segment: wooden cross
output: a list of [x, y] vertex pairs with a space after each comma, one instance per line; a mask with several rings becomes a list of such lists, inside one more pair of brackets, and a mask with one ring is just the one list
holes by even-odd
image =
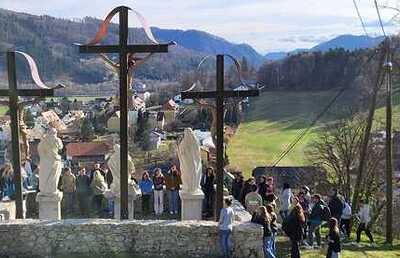
[[130, 8], [125, 6], [121, 6], [114, 9], [107, 17], [105, 21], [110, 21], [113, 14], [119, 13], [119, 45], [91, 45], [93, 44], [79, 46], [80, 53], [94, 53], [98, 54], [105, 53], [119, 53], [119, 73], [120, 111], [120, 143], [121, 149], [120, 172], [121, 214], [121, 219], [128, 219], [128, 150], [128, 104], [127, 100], [128, 96], [128, 55], [132, 53], [164, 53], [168, 52], [168, 47], [172, 44], [142, 44], [128, 45], [128, 12]]
[[216, 91], [196, 92], [186, 91], [181, 93], [182, 99], [202, 99], [211, 98], [216, 99], [216, 136], [217, 140], [216, 145], [216, 156], [217, 160], [216, 169], [217, 196], [216, 205], [216, 216], [218, 219], [221, 208], [223, 207], [223, 188], [224, 166], [224, 100], [227, 98], [241, 98], [255, 96], [259, 96], [259, 90], [233, 91], [224, 91], [224, 55], [217, 55], [217, 65], [216, 78], [217, 84]]
[[19, 121], [20, 111], [18, 105], [18, 97], [47, 97], [54, 96], [54, 88], [28, 89], [17, 89], [16, 64], [15, 56], [16, 52], [14, 51], [7, 51], [7, 65], [8, 75], [9, 89], [0, 89], [0, 96], [9, 97], [9, 102], [8, 102], [10, 113], [11, 118], [12, 152], [12, 161], [15, 178], [16, 192], [16, 219], [23, 219], [23, 198], [22, 189], [21, 166], [21, 159], [19, 137], [19, 131], [20, 125]]

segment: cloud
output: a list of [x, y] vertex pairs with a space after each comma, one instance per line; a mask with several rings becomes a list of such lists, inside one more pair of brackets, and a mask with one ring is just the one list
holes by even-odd
[[[253, 46], [260, 52], [267, 52], [273, 50], [290, 50], [296, 48], [310, 47], [335, 35], [346, 34], [362, 34], [363, 32], [352, 2], [348, 0], [323, 1], [319, 0], [223, 0], [172, 0], [166, 1], [160, 0], [156, 1], [140, 0], [96, 0], [95, 8], [92, 1], [70, 0], [44, 1], [40, 0], [0, 0], [0, 8], [8, 9], [36, 14], [46, 14], [58, 17], [69, 18], [79, 18], [87, 16], [102, 18], [114, 7], [118, 5], [127, 5], [141, 12], [148, 20], [151, 25], [163, 28], [194, 29], [203, 30], [225, 38], [230, 41], [238, 43], [245, 42]], [[372, 1], [357, 0], [361, 14], [367, 23], [370, 34], [379, 33], [378, 29], [373, 26], [377, 18]], [[387, 10], [382, 10], [382, 15], [386, 22], [394, 15]], [[130, 25], [138, 24], [131, 20]], [[391, 25], [392, 31], [396, 29]]]

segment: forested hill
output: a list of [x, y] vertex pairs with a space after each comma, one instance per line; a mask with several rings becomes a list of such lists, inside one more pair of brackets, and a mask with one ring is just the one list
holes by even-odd
[[366, 66], [366, 62], [374, 51], [373, 49], [367, 49], [352, 51], [341, 49], [335, 49], [327, 52], [305, 52], [289, 56], [284, 59], [279, 61], [266, 63], [261, 66], [258, 72], [258, 80], [264, 84], [268, 89], [279, 89], [324, 90], [340, 87], [347, 87], [358, 86], [356, 82], [361, 80], [368, 72], [367, 68], [377, 64], [378, 57], [376, 55]]
[[[39, 68], [45, 79], [49, 80], [62, 78], [79, 83], [94, 83], [108, 80], [111, 76], [101, 61], [89, 55], [80, 55], [77, 48], [71, 44], [78, 42], [87, 43], [95, 34], [101, 21], [92, 17], [74, 21], [55, 18], [48, 16], [37, 16], [0, 9], [0, 51], [5, 49], [12, 48], [28, 52], [37, 60]], [[169, 54], [157, 54], [146, 64], [138, 70], [136, 76], [151, 79], [168, 79], [175, 80], [183, 72], [195, 68], [203, 55], [225, 52], [239, 58], [246, 57], [252, 64], [260, 64], [264, 58], [247, 44], [233, 44], [223, 39], [201, 31], [165, 30], [153, 27], [155, 36], [162, 42], [175, 41], [179, 44]], [[112, 24], [109, 30], [109, 35], [104, 43], [118, 43], [118, 25]], [[130, 36], [136, 42], [143, 42], [145, 38], [142, 29], [131, 28], [129, 32]], [[4, 61], [1, 61], [0, 66], [4, 65]]]

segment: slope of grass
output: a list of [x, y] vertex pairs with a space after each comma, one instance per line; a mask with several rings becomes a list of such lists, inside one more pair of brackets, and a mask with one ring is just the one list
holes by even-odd
[[[378, 247], [374, 248], [370, 247], [367, 240], [365, 235], [362, 235], [361, 242], [362, 247], [357, 247], [352, 245], [348, 243], [342, 243], [342, 251], [340, 254], [340, 258], [384, 258], [382, 257], [389, 258], [400, 257], [400, 244], [399, 240], [394, 240], [393, 246], [389, 246], [384, 244], [384, 237], [377, 235], [374, 236]], [[286, 258], [290, 257], [290, 243], [286, 237], [281, 236], [277, 238], [277, 243], [278, 257], [282, 258]], [[306, 258], [322, 258], [326, 257], [326, 251], [327, 253], [326, 247], [321, 249], [313, 250], [301, 250], [301, 257]], [[321, 235], [325, 236], [326, 232]], [[353, 232], [353, 236], [355, 235]], [[355, 241], [354, 239], [351, 241]]]
[[[228, 154], [230, 159], [231, 165], [240, 168], [246, 176], [250, 175], [253, 168], [257, 166], [267, 166], [272, 164], [280, 154], [296, 137], [300, 132], [309, 126], [311, 122], [326, 106], [333, 98], [338, 91], [331, 91], [270, 91], [264, 92], [258, 97], [252, 99], [250, 109], [245, 115], [245, 119], [239, 127], [237, 133], [230, 142], [228, 149]], [[297, 166], [308, 165], [304, 152], [307, 145], [315, 136], [315, 129], [323, 123], [334, 121], [340, 117], [342, 107], [347, 106], [347, 103], [351, 103], [351, 96], [345, 92], [335, 103], [331, 108], [312, 129], [279, 164], [281, 166]]]

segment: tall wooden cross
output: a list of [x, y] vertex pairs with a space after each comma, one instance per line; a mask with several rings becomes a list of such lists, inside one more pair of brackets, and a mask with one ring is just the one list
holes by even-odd
[[[164, 53], [168, 52], [168, 47], [172, 44], [142, 44], [128, 45], [128, 11], [133, 9], [125, 6], [120, 6], [111, 11], [105, 21], [109, 23], [112, 17], [117, 13], [119, 13], [119, 45], [97, 45], [91, 44], [79, 46], [80, 53], [119, 53], [119, 74], [120, 116], [120, 142], [121, 148], [120, 173], [121, 213], [121, 219], [128, 219], [128, 136], [128, 71], [128, 55], [131, 53]], [[99, 31], [100, 33], [105, 34], [108, 25], [102, 26]], [[103, 38], [102, 34], [99, 38]]]
[[216, 138], [216, 154], [217, 158], [216, 171], [217, 194], [216, 207], [216, 216], [218, 219], [221, 208], [223, 207], [223, 188], [224, 166], [224, 100], [227, 98], [241, 98], [255, 96], [259, 96], [259, 90], [233, 91], [224, 91], [224, 55], [217, 55], [216, 68], [217, 68], [216, 75], [216, 91], [197, 92], [187, 91], [181, 93], [182, 99], [201, 99], [212, 98], [216, 100]]
[[40, 77], [35, 78], [36, 66], [34, 63], [34, 72], [32, 69], [32, 64], [33, 60], [23, 52], [9, 51], [7, 53], [7, 65], [8, 75], [9, 89], [0, 89], [0, 96], [9, 97], [8, 103], [11, 117], [12, 162], [13, 166], [16, 190], [16, 219], [23, 219], [23, 196], [22, 189], [21, 166], [21, 159], [19, 137], [19, 129], [20, 127], [18, 102], [19, 97], [45, 97], [54, 96], [54, 88], [28, 89], [17, 89], [16, 62], [15, 54], [18, 53], [26, 57], [31, 68], [32, 76], [35, 81]]

